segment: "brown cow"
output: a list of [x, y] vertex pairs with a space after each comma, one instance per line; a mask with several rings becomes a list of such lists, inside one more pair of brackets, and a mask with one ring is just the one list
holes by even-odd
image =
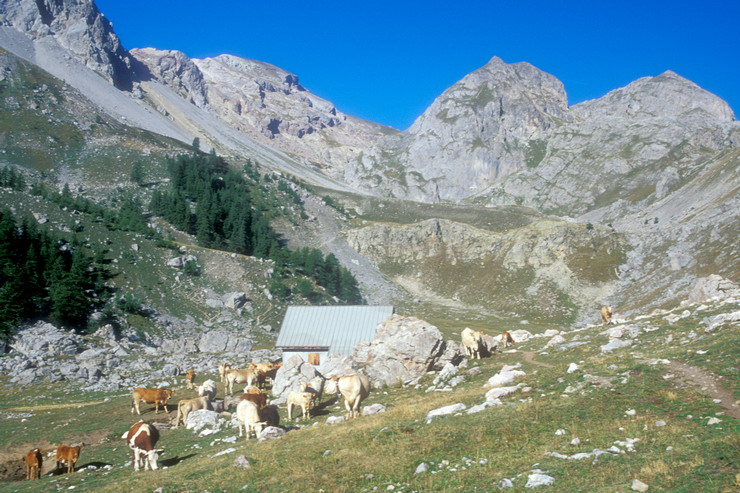
[[601, 311], [601, 316], [603, 324], [603, 325], [607, 325], [611, 324], [612, 318], [612, 307], [610, 306], [602, 306]]
[[245, 393], [241, 396], [241, 400], [248, 400], [257, 404], [258, 408], [260, 409], [264, 408], [267, 404], [267, 395], [263, 393], [255, 394], [257, 393]]
[[41, 470], [43, 462], [43, 458], [41, 450], [37, 448], [31, 450], [27, 453], [25, 457], [26, 477], [27, 480], [38, 479], [41, 477]]
[[159, 433], [157, 429], [151, 422], [139, 421], [131, 427], [126, 436], [127, 442], [131, 450], [133, 466], [135, 471], [139, 471], [142, 462], [145, 470], [149, 468], [153, 470], [158, 470], [158, 460], [159, 456], [164, 451], [161, 449], [155, 449], [159, 437]]
[[131, 411], [133, 415], [135, 409], [137, 414], [141, 414], [140, 412], [139, 403], [143, 401], [150, 404], [155, 403], [155, 414], [158, 414], [160, 403], [164, 408], [165, 412], [169, 413], [170, 412], [167, 406], [167, 402], [172, 396], [174, 392], [170, 389], [154, 389], [137, 387], [133, 390], [132, 397], [132, 407]]
[[502, 344], [504, 348], [505, 348], [511, 345], [515, 345], [516, 343], [512, 336], [511, 335], [508, 331], [505, 331], [501, 333], [500, 338]]
[[196, 374], [194, 370], [190, 369], [186, 372], [185, 376], [185, 380], [186, 388], [192, 390], [194, 387], [195, 380]]
[[75, 465], [79, 458], [80, 452], [84, 447], [84, 445], [71, 447], [71, 446], [61, 445], [57, 447], [56, 454], [56, 468], [59, 469], [62, 463], [67, 463], [67, 472], [70, 473], [74, 472]]

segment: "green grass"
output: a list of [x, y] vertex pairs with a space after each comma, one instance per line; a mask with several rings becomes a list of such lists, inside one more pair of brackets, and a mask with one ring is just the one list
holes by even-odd
[[[249, 484], [245, 491], [355, 491], [386, 490], [391, 483], [400, 491], [491, 491], [502, 477], [512, 479], [516, 491], [522, 490], [532, 469], [539, 469], [556, 478], [552, 491], [605, 492], [629, 490], [633, 478], [649, 484], [652, 491], [735, 492], [740, 435], [736, 419], [720, 414], [721, 424], [707, 427], [706, 420], [722, 410], [697, 388], [680, 386], [666, 376], [665, 366], [649, 362], [654, 358], [673, 358], [728, 377], [724, 384], [737, 387], [735, 368], [738, 360], [737, 337], [729, 325], [684, 344], [664, 344], [668, 334], [678, 341], [701, 328], [698, 318], [688, 317], [671, 326], [658, 317], [635, 322], [657, 329], [639, 336], [640, 345], [603, 355], [598, 348], [607, 341], [600, 326], [566, 335], [567, 340], [582, 340], [590, 344], [560, 350], [541, 351], [545, 339], [536, 339], [516, 346], [517, 353], [502, 353], [471, 363], [483, 370], [451, 392], [424, 392], [432, 375], [418, 388], [375, 389], [366, 403], [381, 402], [389, 412], [337, 425], [324, 425], [325, 417], [343, 413], [332, 404], [327, 407], [328, 414], [312, 419], [320, 424], [289, 432], [283, 439], [259, 443], [242, 439], [233, 444], [211, 444], [213, 440], [238, 434], [234, 428], [201, 439], [186, 429], [163, 431], [160, 443], [167, 451], [164, 460], [167, 470], [134, 474], [125, 464], [130, 455], [119, 437], [136, 418], [130, 414], [130, 402], [127, 394], [79, 394], [66, 385], [7, 390], [0, 401], [0, 413], [55, 404], [100, 402], [79, 408], [41, 408], [23, 423], [16, 419], [1, 420], [0, 446], [7, 450], [22, 450], [37, 444], [91, 440], [79, 464], [113, 465], [112, 470], [99, 469], [42, 479], [39, 483], [19, 482], [1, 484], [0, 491], [32, 491], [54, 487], [52, 483], [85, 491], [149, 491], [162, 486], [163, 491], [236, 491]], [[504, 365], [520, 362], [527, 375], [520, 379], [528, 388], [504, 398], [505, 404], [476, 414], [436, 418], [431, 424], [424, 424], [424, 416], [431, 409], [458, 402], [471, 406], [483, 402], [483, 383]], [[569, 455], [616, 446], [626, 452], [578, 461], [546, 456], [546, 451]], [[245, 454], [253, 465], [247, 471], [231, 466], [235, 456]], [[738, 309], [737, 304], [704, 311], [702, 317]], [[412, 474], [420, 462], [427, 462], [434, 473]], [[616, 442], [639, 437], [632, 452]], [[534, 361], [551, 367], [526, 362], [521, 351], [535, 351]], [[703, 347], [712, 357], [695, 359], [691, 352]], [[579, 362], [579, 370], [569, 375], [565, 370], [570, 362]], [[211, 455], [233, 446], [237, 451], [217, 458]], [[593, 384], [587, 375], [599, 376], [606, 386]], [[145, 405], [143, 418], [155, 418], [150, 407]], [[178, 398], [189, 396], [188, 392], [178, 389]], [[626, 415], [625, 410], [635, 409], [635, 416]]]

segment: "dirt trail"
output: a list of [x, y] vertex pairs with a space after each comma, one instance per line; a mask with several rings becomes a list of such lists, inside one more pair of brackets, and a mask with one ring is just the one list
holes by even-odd
[[552, 365], [547, 363], [536, 361], [534, 359], [535, 353], [532, 351], [523, 351], [522, 354], [524, 358], [525, 362], [544, 367], [548, 368], [552, 368], [554, 366]]
[[733, 392], [721, 386], [718, 377], [702, 369], [691, 366], [680, 362], [672, 361], [666, 366], [678, 377], [678, 381], [698, 387], [712, 398], [721, 401], [717, 404], [730, 416], [740, 420], [740, 407], [735, 399]]

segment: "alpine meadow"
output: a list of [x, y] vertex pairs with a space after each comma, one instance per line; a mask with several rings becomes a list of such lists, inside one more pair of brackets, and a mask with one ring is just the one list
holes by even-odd
[[311, 492], [483, 492], [505, 490], [575, 492], [734, 492], [740, 490], [740, 329], [740, 125], [728, 103], [672, 70], [637, 79], [598, 98], [570, 104], [563, 82], [527, 62], [508, 63], [496, 56], [447, 88], [404, 131], [358, 118], [308, 90], [296, 75], [269, 63], [226, 54], [196, 59], [181, 51], [147, 47], [128, 49], [93, 0], [0, 0], [0, 388], [0, 491]]

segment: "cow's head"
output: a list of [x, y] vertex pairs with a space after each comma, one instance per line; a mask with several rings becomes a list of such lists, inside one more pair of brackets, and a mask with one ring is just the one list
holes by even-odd
[[164, 454], [164, 449], [153, 449], [147, 453], [147, 458], [150, 466], [152, 470], [156, 470], [159, 468], [158, 461], [159, 457]]
[[164, 389], [165, 394], [167, 399], [171, 398], [174, 393], [174, 390], [170, 389]]
[[324, 390], [327, 394], [339, 394], [338, 376], [333, 376], [327, 379], [325, 383]]

